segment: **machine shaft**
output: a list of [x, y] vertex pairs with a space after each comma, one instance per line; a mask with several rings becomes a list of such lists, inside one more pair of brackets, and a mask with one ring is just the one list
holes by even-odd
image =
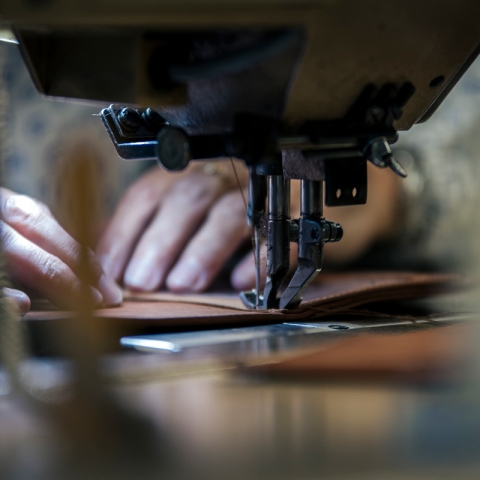
[[290, 261], [290, 239], [289, 235], [290, 215], [290, 180], [286, 179], [281, 175], [272, 175], [268, 177], [268, 222], [267, 245], [267, 277], [265, 286], [263, 307], [268, 309], [273, 308], [278, 308], [278, 304], [277, 295], [280, 287], [288, 273]]

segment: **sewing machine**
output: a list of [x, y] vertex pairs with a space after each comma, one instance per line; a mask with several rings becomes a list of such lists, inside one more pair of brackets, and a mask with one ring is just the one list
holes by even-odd
[[[108, 105], [100, 114], [119, 156], [125, 160], [155, 159], [167, 171], [179, 171], [195, 160], [235, 157], [244, 160], [250, 171], [248, 221], [253, 230], [258, 273], [261, 242], [267, 243], [267, 282], [261, 295], [259, 273], [255, 290], [241, 294], [245, 304], [254, 309], [293, 308], [301, 302], [303, 291], [322, 268], [323, 244], [342, 239], [342, 226], [323, 218], [323, 206], [361, 205], [367, 202], [367, 161], [405, 177], [407, 173], [394, 158], [390, 147], [397, 139], [397, 132], [427, 120], [473, 61], [480, 47], [480, 4], [475, 0], [420, 2], [372, 0], [367, 1], [331, 0], [258, 0], [254, 2], [168, 0], [148, 1], [26, 0], [0, 3], [1, 21], [13, 30], [38, 90], [46, 96], [80, 99]], [[290, 179], [301, 179], [301, 218], [290, 219]], [[298, 242], [298, 266], [289, 284], [282, 289], [289, 269], [290, 242]]]

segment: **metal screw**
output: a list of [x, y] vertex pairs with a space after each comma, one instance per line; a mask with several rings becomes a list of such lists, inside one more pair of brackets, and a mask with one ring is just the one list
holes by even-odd
[[151, 129], [155, 130], [159, 129], [160, 126], [165, 123], [165, 119], [156, 111], [149, 107], [142, 114], [143, 119], [144, 119], [147, 124]]
[[366, 122], [369, 124], [373, 124], [380, 123], [383, 119], [385, 115], [385, 110], [380, 107], [376, 106], [372, 106], [374, 107], [369, 108], [366, 114]]
[[118, 115], [118, 120], [121, 126], [127, 130], [134, 132], [138, 130], [142, 123], [142, 119], [139, 113], [133, 108], [125, 107], [120, 112]]

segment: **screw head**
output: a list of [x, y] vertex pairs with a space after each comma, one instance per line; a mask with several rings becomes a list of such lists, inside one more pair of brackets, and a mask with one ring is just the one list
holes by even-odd
[[156, 130], [160, 128], [165, 122], [164, 118], [155, 110], [149, 107], [142, 114], [143, 119], [144, 119], [147, 124], [151, 129]]
[[374, 107], [369, 108], [366, 114], [366, 119], [367, 123], [372, 124], [376, 124], [380, 123], [383, 119], [385, 115], [385, 110], [380, 107], [376, 106], [372, 106]]
[[118, 115], [118, 120], [122, 127], [130, 131], [134, 132], [138, 130], [141, 125], [142, 119], [139, 113], [135, 109], [128, 107], [124, 107]]

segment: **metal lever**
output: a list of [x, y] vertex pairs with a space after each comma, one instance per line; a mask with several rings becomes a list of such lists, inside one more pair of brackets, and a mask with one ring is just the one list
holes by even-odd
[[394, 173], [403, 178], [407, 178], [407, 173], [403, 166], [393, 157], [393, 153], [387, 140], [385, 137], [378, 137], [368, 143], [364, 150], [365, 157], [378, 167], [383, 168], [389, 167]]

